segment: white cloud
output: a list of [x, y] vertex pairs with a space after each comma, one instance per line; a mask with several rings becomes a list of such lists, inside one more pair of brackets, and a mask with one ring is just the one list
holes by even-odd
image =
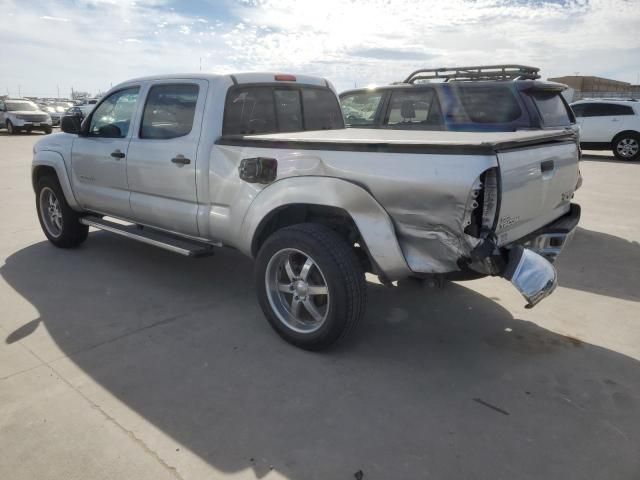
[[12, 69], [4, 69], [0, 90], [21, 91], [37, 95], [51, 95], [57, 87], [97, 91], [130, 77], [148, 74], [198, 70], [201, 57], [203, 71], [275, 70], [318, 74], [330, 78], [340, 88], [399, 80], [418, 67], [514, 62], [541, 66], [546, 77], [579, 72], [635, 82], [640, 69], [639, 0], [422, 0], [318, 0], [226, 0], [227, 11], [210, 17], [204, 8], [196, 14], [182, 13], [181, 2], [166, 0], [140, 0], [135, 3], [115, 0], [41, 1], [0, 0], [1, 7], [11, 18], [0, 31], [0, 42], [11, 55]]
[[41, 16], [40, 19], [55, 21], [64, 22], [69, 22], [69, 19], [65, 18], [49, 16]]

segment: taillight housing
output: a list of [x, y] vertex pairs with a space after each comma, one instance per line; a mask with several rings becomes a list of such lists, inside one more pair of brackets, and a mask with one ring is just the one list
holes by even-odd
[[288, 81], [293, 82], [297, 81], [296, 77], [294, 75], [288, 74], [277, 74], [273, 77], [275, 81]]

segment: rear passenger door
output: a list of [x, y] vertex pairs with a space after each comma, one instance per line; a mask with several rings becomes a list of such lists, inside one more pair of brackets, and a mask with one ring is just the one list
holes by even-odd
[[580, 136], [581, 142], [589, 142], [608, 143], [612, 141], [614, 136], [622, 130], [624, 120], [626, 115], [633, 114], [631, 107], [623, 105], [599, 102], [595, 103], [583, 104], [585, 109], [575, 114], [581, 114], [581, 131]]
[[203, 80], [190, 80], [180, 81], [173, 80], [164, 82], [155, 82], [147, 87], [145, 103], [142, 111], [139, 130], [131, 141], [128, 152], [127, 173], [130, 192], [130, 201], [134, 220], [170, 231], [191, 236], [199, 236], [197, 221], [198, 204], [196, 186], [197, 152], [207, 90], [207, 82]]

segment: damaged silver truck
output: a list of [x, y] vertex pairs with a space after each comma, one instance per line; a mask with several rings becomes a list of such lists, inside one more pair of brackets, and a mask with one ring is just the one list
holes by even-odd
[[579, 148], [572, 130], [546, 130], [507, 132], [471, 132], [346, 129], [334, 88], [326, 80], [309, 76], [255, 73], [231, 75], [179, 75], [134, 79], [114, 87], [80, 125], [75, 117], [64, 117], [61, 133], [43, 139], [35, 145], [32, 172], [38, 217], [45, 235], [56, 247], [75, 248], [87, 239], [90, 226], [192, 257], [210, 255], [220, 246], [235, 248], [255, 259], [255, 289], [267, 320], [284, 339], [304, 349], [321, 350], [347, 335], [364, 315], [366, 302], [365, 271], [377, 275], [384, 284], [412, 276], [464, 279], [492, 275], [509, 279], [532, 307], [553, 291], [558, 281], [553, 262], [575, 230], [581, 211], [571, 200], [579, 182]]

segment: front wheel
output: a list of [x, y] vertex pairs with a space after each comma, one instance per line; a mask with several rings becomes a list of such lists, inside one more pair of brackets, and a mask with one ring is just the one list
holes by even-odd
[[59, 248], [73, 248], [85, 241], [88, 235], [88, 226], [79, 223], [80, 215], [72, 209], [67, 203], [61, 188], [56, 178], [50, 176], [46, 176], [39, 179], [36, 188], [36, 207], [39, 221], [42, 229], [49, 241]]
[[10, 120], [7, 120], [6, 123], [6, 128], [8, 132], [9, 135], [13, 135], [19, 133], [19, 129], [14, 126]]
[[256, 260], [256, 284], [259, 303], [270, 324], [283, 339], [301, 348], [309, 350], [323, 350], [348, 335], [354, 328], [364, 314], [366, 301], [366, 283], [362, 267], [352, 247], [334, 231], [320, 224], [305, 223], [283, 228], [270, 236], [262, 246]]
[[627, 134], [622, 134], [614, 139], [613, 146], [613, 152], [616, 158], [627, 161], [634, 161], [640, 159], [640, 135], [635, 133], [629, 133]]

